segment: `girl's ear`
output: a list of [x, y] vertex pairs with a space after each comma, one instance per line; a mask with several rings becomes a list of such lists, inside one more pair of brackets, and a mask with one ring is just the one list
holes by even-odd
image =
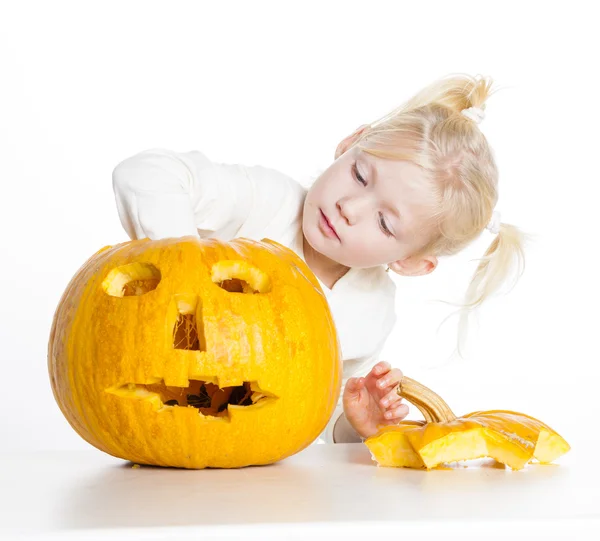
[[352, 134], [348, 136], [339, 143], [337, 148], [335, 152], [335, 158], [336, 160], [349, 148], [365, 129], [369, 127], [369, 124], [364, 124], [355, 130]]
[[402, 276], [422, 276], [431, 273], [438, 266], [438, 259], [434, 256], [426, 256], [416, 260], [410, 257], [392, 262], [388, 265], [391, 270]]

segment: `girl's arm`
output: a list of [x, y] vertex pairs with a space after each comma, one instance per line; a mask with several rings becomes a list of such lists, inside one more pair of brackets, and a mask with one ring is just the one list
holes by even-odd
[[352, 427], [346, 418], [345, 414], [343, 412], [338, 418], [334, 425], [333, 434], [333, 443], [359, 443], [363, 441], [361, 437]]
[[373, 351], [363, 357], [344, 360], [344, 375], [342, 379], [342, 386], [339, 399], [333, 414], [325, 429], [319, 437], [319, 441], [325, 443], [353, 443], [362, 441], [361, 437], [353, 428], [344, 414], [343, 397], [348, 380], [353, 377], [366, 376], [379, 361], [388, 338], [396, 324], [397, 318], [395, 308], [395, 286], [385, 298], [385, 304], [377, 300], [377, 311], [382, 314], [382, 318], [373, 326], [373, 332], [378, 331], [377, 339]]
[[199, 236], [201, 230], [208, 236], [219, 228], [234, 232], [243, 222], [249, 213], [253, 198], [252, 184], [243, 166], [213, 163], [200, 151], [178, 152], [166, 149], [155, 148], [138, 153], [120, 162], [114, 169], [112, 175], [113, 186], [120, 222], [131, 239], [149, 238], [154, 239], [192, 235]]

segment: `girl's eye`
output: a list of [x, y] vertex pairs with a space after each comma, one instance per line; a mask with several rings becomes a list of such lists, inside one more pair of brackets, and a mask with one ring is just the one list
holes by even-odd
[[389, 237], [393, 236], [392, 235], [391, 231], [387, 228], [385, 221], [383, 218], [383, 214], [381, 213], [379, 213], [381, 216], [382, 217], [380, 221], [381, 224], [385, 234]]
[[[378, 213], [381, 215], [381, 219], [379, 221], [382, 227], [383, 232], [389, 237], [394, 236], [391, 232], [387, 227], [384, 219], [382, 213]], [[360, 183], [366, 187], [367, 183], [361, 176], [356, 166], [356, 163], [353, 164], [353, 169], [355, 176]]]
[[364, 185], [366, 185], [367, 184], [365, 180], [363, 179], [358, 171], [357, 166], [356, 168], [356, 163], [353, 164], [353, 169], [356, 177], [359, 182]]

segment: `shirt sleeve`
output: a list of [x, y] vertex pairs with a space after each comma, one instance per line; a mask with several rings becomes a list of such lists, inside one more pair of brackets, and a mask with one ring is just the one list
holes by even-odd
[[328, 423], [325, 428], [314, 443], [335, 443], [333, 437], [334, 426], [340, 416], [343, 412], [343, 393], [348, 379], [352, 377], [362, 377], [366, 376], [373, 366], [381, 360], [380, 355], [395, 325], [397, 317], [393, 303], [388, 310], [388, 314], [385, 320], [380, 340], [373, 352], [360, 358], [354, 359], [356, 368], [349, 374], [344, 371], [341, 390], [339, 399], [335, 409]]
[[112, 181], [119, 218], [123, 227], [131, 239], [149, 238], [153, 240], [164, 238], [190, 235], [201, 236], [211, 236], [215, 231], [226, 229], [234, 235], [249, 214], [254, 199], [254, 187], [245, 167], [237, 164], [221, 164], [213, 162], [199, 151], [181, 152], [159, 148], [155, 148], [140, 152], [120, 162], [113, 170]]

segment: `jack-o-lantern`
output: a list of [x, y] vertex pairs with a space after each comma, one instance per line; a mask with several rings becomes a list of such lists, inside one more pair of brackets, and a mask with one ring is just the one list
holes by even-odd
[[225, 242], [214, 239], [182, 238], [135, 240], [101, 249], [84, 263], [67, 286], [54, 315], [48, 350], [49, 372], [54, 395], [63, 414], [77, 433], [92, 445], [112, 455], [137, 463], [188, 468], [237, 467], [272, 463], [302, 450], [314, 441], [327, 424], [339, 397], [342, 377], [340, 344], [327, 302], [318, 281], [304, 261], [291, 250], [271, 240], [256, 241], [240, 238]]

